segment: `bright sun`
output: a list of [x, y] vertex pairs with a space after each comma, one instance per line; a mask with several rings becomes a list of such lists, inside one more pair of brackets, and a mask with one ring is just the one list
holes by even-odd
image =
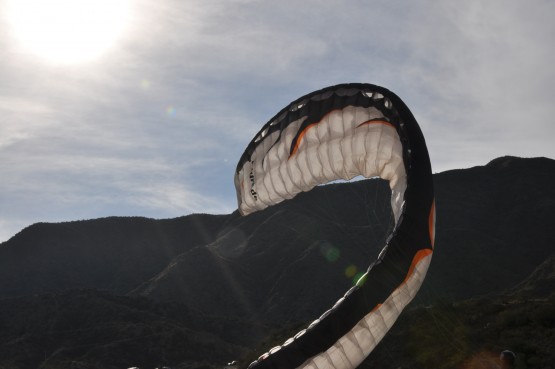
[[97, 58], [112, 45], [122, 34], [127, 22], [129, 10], [129, 0], [9, 0], [8, 18], [15, 35], [27, 50], [53, 62], [66, 64], [87, 61]]

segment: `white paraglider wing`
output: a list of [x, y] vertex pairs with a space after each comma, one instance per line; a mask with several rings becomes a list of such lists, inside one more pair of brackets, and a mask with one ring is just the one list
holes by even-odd
[[356, 368], [368, 355], [391, 327], [405, 306], [413, 299], [424, 279], [432, 257], [435, 229], [435, 211], [431, 168], [425, 141], [415, 119], [401, 99], [387, 89], [369, 84], [346, 84], [331, 87], [306, 95], [287, 106], [266, 124], [249, 144], [237, 167], [235, 178], [239, 211], [246, 215], [289, 199], [318, 185], [341, 179], [348, 180], [358, 176], [382, 178], [388, 180], [392, 192], [391, 203], [396, 225], [377, 260], [373, 261], [364, 276], [335, 305], [298, 334], [261, 356], [248, 367], [257, 369], [270, 368], [341, 369]]

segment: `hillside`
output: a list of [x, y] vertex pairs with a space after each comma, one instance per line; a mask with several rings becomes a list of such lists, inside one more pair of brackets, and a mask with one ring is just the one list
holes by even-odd
[[250, 322], [237, 320], [232, 317], [214, 317], [174, 304], [158, 304], [149, 299], [124, 297], [93, 290], [72, 290], [61, 293], [19, 297], [0, 301], [0, 368], [92, 368], [115, 369], [138, 365], [151, 368], [187, 360], [189, 367], [206, 368], [207, 363], [224, 362], [248, 350], [243, 346], [229, 341], [225, 334], [215, 335], [207, 331], [217, 326], [225, 331], [236, 331], [250, 326]]
[[[352, 284], [357, 272], [363, 271], [378, 253], [392, 227], [387, 184], [379, 179], [324, 185], [266, 210], [242, 218], [237, 212], [227, 215], [191, 215], [175, 219], [111, 218], [30, 226], [0, 246], [0, 368], [53, 367], [107, 368], [183, 364], [182, 368], [204, 368], [241, 357], [250, 357], [281, 341], [332, 305]], [[443, 331], [464, 335], [465, 346], [445, 355], [458, 362], [477, 353], [480, 346], [495, 350], [510, 345], [511, 339], [496, 343], [490, 340], [511, 324], [511, 318], [494, 326], [497, 331], [482, 331], [478, 326], [505, 311], [530, 317], [527, 321], [538, 331], [537, 340], [552, 333], [553, 323], [535, 311], [553, 311], [553, 263], [555, 230], [552, 226], [555, 210], [555, 160], [543, 158], [525, 159], [504, 156], [483, 166], [434, 174], [437, 212], [436, 250], [429, 274], [416, 300], [367, 362], [376, 363], [390, 355], [399, 357], [397, 369], [417, 359], [422, 368], [451, 367], [421, 357], [419, 342], [430, 342], [430, 354], [446, 340]], [[423, 327], [433, 325], [441, 331], [431, 331], [440, 341], [429, 341]], [[462, 322], [461, 332], [445, 323], [445, 318]], [[412, 335], [416, 346], [407, 343], [407, 335]], [[519, 348], [537, 361], [539, 356]], [[534, 351], [547, 349], [538, 343]]]
[[[478, 296], [454, 302], [443, 301], [427, 306], [413, 304], [406, 309], [384, 339], [359, 368], [364, 369], [380, 368], [389, 369], [502, 369], [498, 354], [506, 349], [516, 353], [515, 369], [534, 368], [551, 368], [555, 360], [555, 343], [552, 339], [555, 335], [555, 256], [552, 256], [539, 265], [529, 276], [512, 288], [499, 294], [491, 294], [487, 296]], [[299, 327], [286, 327], [274, 331], [260, 346], [255, 352], [263, 352], [280, 343]], [[244, 360], [248, 362], [255, 357], [251, 351]]]
[[516, 353], [515, 368], [551, 368], [555, 360], [555, 301], [554, 297], [555, 285], [555, 258], [551, 257], [540, 265], [523, 281], [514, 288], [499, 295], [476, 297], [454, 303], [446, 303], [423, 307], [414, 307], [405, 312], [383, 341], [367, 360], [361, 369], [378, 368], [432, 368], [436, 369], [469, 368], [492, 369], [499, 368], [499, 352], [508, 349]]
[[452, 299], [467, 298], [481, 293], [500, 292], [521, 281], [555, 251], [555, 231], [553, 227], [555, 203], [555, 161], [547, 158], [523, 159], [511, 157], [502, 157], [494, 160], [485, 166], [446, 172], [434, 175], [437, 210], [437, 246], [432, 267], [419, 297], [447, 294]]
[[52, 224], [40, 223], [29, 226], [13, 237], [0, 245], [0, 297], [10, 297], [62, 291], [77, 288], [90, 288], [105, 289], [117, 294], [125, 294], [153, 276], [179, 254], [196, 246], [211, 242], [215, 234], [225, 219], [225, 216], [195, 215], [166, 220], [156, 220], [136, 217], [122, 218], [115, 217], [83, 221], [78, 221]]

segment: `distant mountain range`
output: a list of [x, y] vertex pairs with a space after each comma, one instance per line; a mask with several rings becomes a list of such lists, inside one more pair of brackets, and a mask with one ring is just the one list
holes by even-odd
[[[110, 218], [52, 224], [35, 223], [0, 245], [0, 368], [124, 368], [134, 366], [146, 368], [164, 365], [185, 368], [210, 368], [234, 359], [250, 356], [283, 339], [327, 309], [351, 286], [358, 272], [364, 271], [383, 246], [392, 224], [388, 183], [376, 179], [320, 186], [291, 200], [249, 216], [196, 214], [174, 219]], [[481, 297], [494, 304], [500, 299], [553, 301], [555, 241], [555, 163], [554, 159], [501, 157], [483, 166], [434, 174], [437, 212], [436, 250], [429, 274], [413, 305], [391, 333], [391, 338], [405, 334], [415, 314]], [[383, 357], [383, 350], [395, 346], [387, 339], [367, 361]], [[398, 368], [419, 355], [409, 351], [399, 355]]]

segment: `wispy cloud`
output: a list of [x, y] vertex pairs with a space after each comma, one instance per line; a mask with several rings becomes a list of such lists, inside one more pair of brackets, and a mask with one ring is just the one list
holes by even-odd
[[413, 103], [412, 107], [425, 129], [435, 169], [443, 170], [457, 166], [479, 165], [498, 156], [506, 154], [528, 156], [539, 155], [554, 156], [546, 137], [552, 137], [555, 133], [550, 116], [553, 112], [551, 100], [555, 93], [555, 88], [548, 81], [553, 80], [554, 72], [547, 62], [555, 56], [555, 48], [549, 40], [555, 29], [548, 16], [555, 11], [555, 5], [550, 2], [539, 2], [534, 6], [518, 2], [487, 2], [470, 1], [463, 3], [449, 2], [422, 7], [412, 14], [411, 29], [406, 41], [410, 44], [408, 58], [399, 65], [404, 73], [404, 87]]
[[[23, 53], [7, 31], [0, 38], [4, 53], [0, 62], [0, 111], [3, 115], [0, 130], [0, 241], [5, 239], [25, 225], [38, 221], [57, 221], [113, 215], [138, 215], [154, 217], [171, 217], [193, 212], [227, 212], [236, 207], [232, 176], [237, 159], [260, 127], [288, 102], [315, 89], [342, 82], [368, 82], [384, 85], [400, 95], [413, 110], [426, 135], [435, 171], [483, 164], [499, 155], [554, 156], [552, 113], [555, 47], [551, 39], [555, 29], [550, 17], [555, 11], [551, 1], [535, 1], [533, 6], [519, 1], [415, 2], [387, 2], [383, 3], [294, 1], [178, 1], [156, 2], [142, 0], [135, 2], [131, 24], [117, 46], [99, 60], [88, 64], [61, 67], [46, 64]], [[0, 22], [0, 30], [7, 30], [5, 22]]]

